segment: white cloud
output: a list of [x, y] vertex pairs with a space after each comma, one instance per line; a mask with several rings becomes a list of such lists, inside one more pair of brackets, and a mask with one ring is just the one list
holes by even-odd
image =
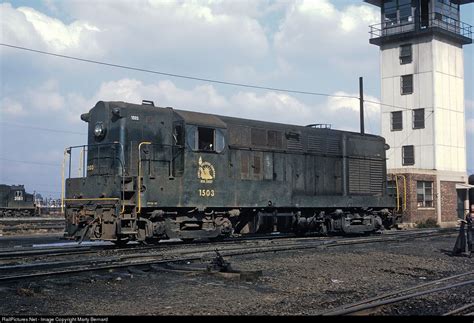
[[[237, 117], [283, 123], [302, 125], [313, 123], [331, 123], [334, 128], [358, 131], [359, 101], [345, 98], [329, 98], [323, 103], [310, 105], [286, 93], [269, 91], [262, 93], [257, 93], [250, 91], [240, 91], [236, 94], [226, 95], [221, 94], [211, 85], [202, 85], [189, 89], [178, 88], [173, 82], [169, 80], [146, 84], [136, 79], [122, 79], [115, 81], [104, 82], [96, 93], [90, 98], [75, 98], [76, 102], [82, 101], [83, 110], [75, 109], [73, 113], [69, 113], [69, 120], [79, 120], [79, 114], [85, 112], [99, 100], [105, 100], [122, 101], [140, 104], [143, 99], [154, 101], [156, 106], [170, 106], [176, 109], [188, 110]], [[366, 103], [366, 118], [372, 120], [379, 119], [379, 105], [371, 103]], [[377, 98], [367, 95], [366, 100], [378, 102]], [[333, 95], [356, 96], [343, 92], [337, 92]], [[378, 123], [371, 129], [373, 133], [378, 131]], [[67, 106], [79, 106], [75, 103], [67, 103]]]
[[[348, 109], [356, 112], [360, 112], [360, 101], [358, 98], [359, 95], [354, 93], [347, 93], [342, 91], [338, 91], [334, 93], [334, 97], [328, 97], [329, 108], [334, 111]], [[364, 112], [374, 115], [379, 115], [380, 111], [379, 99], [375, 97], [366, 95], [364, 98], [365, 101], [372, 101], [370, 102], [364, 102]]]
[[10, 44], [45, 49], [60, 53], [66, 53], [97, 54], [101, 52], [96, 41], [96, 35], [100, 30], [92, 24], [86, 21], [77, 20], [68, 25], [57, 19], [48, 16], [30, 7], [20, 7], [15, 9], [8, 3], [0, 3], [1, 30], [1, 41]]
[[19, 7], [17, 10], [25, 15], [27, 21], [32, 24], [34, 28], [45, 42], [53, 49], [56, 51], [61, 52], [69, 48], [79, 48], [80, 45], [86, 45], [81, 42], [81, 37], [84, 33], [101, 31], [96, 27], [85, 22], [76, 21], [69, 25], [66, 25], [59, 20], [50, 17], [31, 8], [25, 7]]
[[348, 6], [338, 10], [329, 0], [305, 0], [296, 2], [287, 12], [285, 18], [274, 37], [274, 46], [278, 56], [299, 68], [318, 67], [327, 68], [329, 63], [334, 69], [344, 70], [348, 68], [357, 69], [372, 69], [377, 68], [378, 64], [369, 53], [377, 48], [371, 48], [368, 42], [368, 26], [379, 22], [380, 16], [376, 9], [364, 4]]
[[7, 97], [0, 99], [0, 111], [2, 115], [21, 116], [25, 115], [26, 113], [21, 103], [13, 99]]
[[29, 101], [29, 106], [41, 112], [54, 112], [63, 109], [65, 106], [65, 102], [63, 97], [59, 91], [59, 86], [56, 80], [48, 80], [37, 88], [31, 89], [27, 92], [27, 97]]
[[[81, 1], [67, 1], [61, 5], [80, 21], [88, 21], [102, 31], [96, 35], [96, 39], [107, 52], [110, 57], [125, 59], [141, 60], [145, 58], [148, 62], [173, 58], [174, 61], [207, 64], [224, 64], [230, 61], [233, 63], [264, 58], [268, 51], [268, 42], [263, 29], [258, 21], [245, 13], [249, 11], [255, 12], [255, 6], [249, 2], [229, 4], [212, 1], [207, 2], [203, 1], [142, 1], [138, 2], [122, 1], [99, 1], [92, 6], [88, 3]], [[241, 8], [233, 13], [230, 8]]]

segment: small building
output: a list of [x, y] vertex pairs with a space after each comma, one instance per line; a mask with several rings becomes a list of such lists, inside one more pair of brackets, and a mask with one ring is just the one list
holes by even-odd
[[435, 221], [441, 226], [453, 226], [465, 213], [466, 185], [469, 179], [466, 170], [466, 134], [464, 96], [464, 75], [463, 46], [472, 43], [472, 27], [460, 21], [460, 12], [462, 5], [473, 2], [474, 0], [363, 0], [381, 9], [381, 23], [370, 26], [370, 43], [380, 47], [381, 63], [381, 130], [390, 148], [387, 153], [387, 167], [389, 175], [389, 186], [397, 191], [397, 209], [403, 213], [403, 222], [409, 226], [429, 220]]

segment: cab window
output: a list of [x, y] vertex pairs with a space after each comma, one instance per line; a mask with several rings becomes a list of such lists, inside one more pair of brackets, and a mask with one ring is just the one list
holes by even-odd
[[194, 151], [209, 152], [214, 152], [219, 153], [223, 151], [225, 147], [225, 143], [224, 134], [222, 130], [213, 128], [196, 126], [192, 126], [187, 129], [187, 139], [189, 147]]
[[197, 147], [198, 145], [198, 150], [203, 151], [215, 151], [215, 130], [211, 128], [198, 127], [197, 131], [198, 131], [198, 140]]

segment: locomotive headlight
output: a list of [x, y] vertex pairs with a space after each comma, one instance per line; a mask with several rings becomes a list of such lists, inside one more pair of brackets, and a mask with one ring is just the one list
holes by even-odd
[[98, 139], [102, 138], [105, 134], [105, 127], [103, 123], [101, 122], [97, 122], [94, 129], [94, 134], [97, 139]]

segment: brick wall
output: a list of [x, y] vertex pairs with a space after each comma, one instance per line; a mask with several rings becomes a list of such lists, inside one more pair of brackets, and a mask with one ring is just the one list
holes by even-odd
[[455, 186], [457, 182], [445, 181], [440, 181], [441, 199], [441, 216], [442, 222], [449, 222], [458, 220], [457, 209], [457, 192]]
[[[402, 221], [408, 223], [415, 223], [424, 222], [428, 219], [432, 219], [437, 221], [436, 200], [437, 193], [436, 180], [436, 175], [414, 174], [399, 174], [405, 176], [407, 181], [407, 208], [402, 217]], [[433, 207], [427, 208], [419, 208], [417, 205], [417, 181], [429, 181], [433, 182]], [[399, 180], [400, 187], [404, 184]]]

